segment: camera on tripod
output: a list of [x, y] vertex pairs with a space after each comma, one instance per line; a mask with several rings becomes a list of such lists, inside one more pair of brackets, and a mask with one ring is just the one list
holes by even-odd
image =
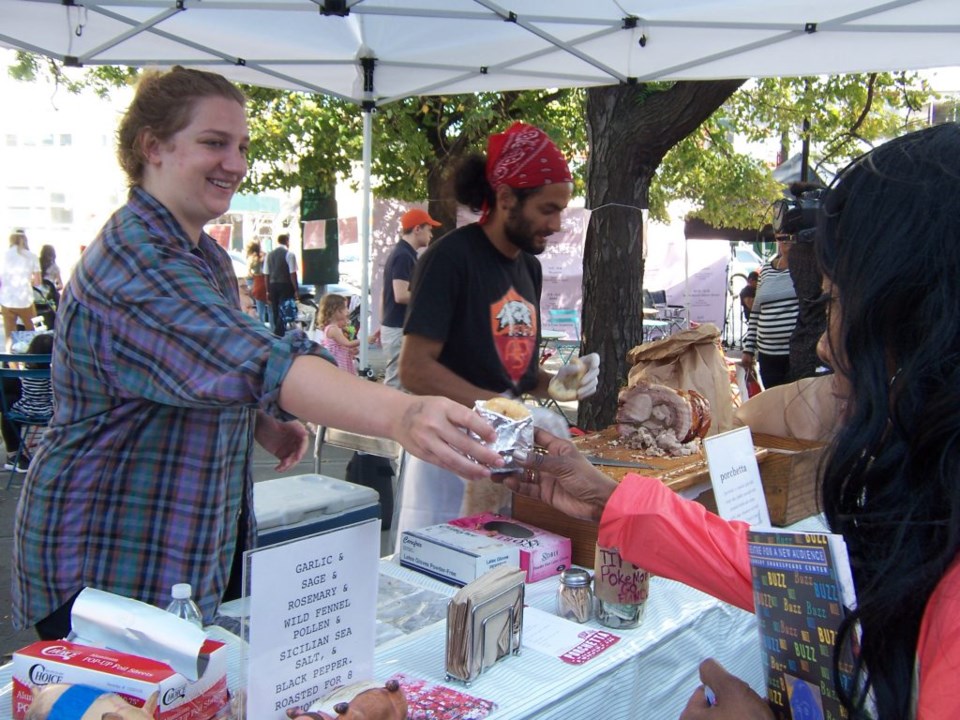
[[818, 184], [803, 182], [795, 182], [788, 187], [794, 198], [785, 198], [774, 202], [772, 226], [774, 231], [777, 235], [787, 235], [794, 236], [797, 241], [812, 240], [817, 221], [817, 217], [827, 191], [826, 187]]

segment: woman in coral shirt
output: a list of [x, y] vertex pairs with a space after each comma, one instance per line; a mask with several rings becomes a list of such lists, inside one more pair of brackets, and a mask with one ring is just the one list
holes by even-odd
[[[850, 554], [858, 601], [854, 616], [862, 632], [860, 659], [852, 694], [842, 698], [851, 718], [940, 720], [960, 718], [960, 694], [956, 690], [960, 651], [960, 333], [960, 126], [950, 122], [889, 141], [846, 168], [823, 202], [815, 244], [823, 275], [829, 327], [818, 345], [819, 356], [835, 371], [833, 392], [845, 410], [822, 469], [821, 505], [831, 530], [843, 534]], [[536, 441], [549, 452], [528, 458], [528, 473], [505, 480], [513, 490], [543, 500], [568, 513], [601, 521], [599, 542], [656, 574], [679, 580], [746, 609], [754, 609], [746, 546], [746, 524], [723, 520], [666, 489], [659, 480], [630, 475], [619, 485], [593, 468], [571, 444], [539, 431]], [[703, 686], [693, 693], [682, 716], [683, 720], [773, 718], [766, 701], [709, 659], [701, 665], [701, 678], [716, 694], [716, 705], [709, 704]], [[837, 642], [850, 643], [850, 628]]]

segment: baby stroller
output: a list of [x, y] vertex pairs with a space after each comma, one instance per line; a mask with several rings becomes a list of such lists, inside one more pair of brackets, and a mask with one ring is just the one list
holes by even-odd
[[41, 285], [33, 287], [34, 305], [37, 315], [43, 321], [34, 320], [34, 327], [25, 328], [18, 320], [18, 330], [30, 331], [37, 330], [53, 330], [57, 308], [59, 301], [59, 294], [51, 281], [44, 280]]

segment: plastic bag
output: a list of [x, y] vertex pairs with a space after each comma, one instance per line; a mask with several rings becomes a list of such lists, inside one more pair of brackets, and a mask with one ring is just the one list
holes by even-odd
[[292, 298], [284, 299], [280, 304], [280, 311], [282, 320], [288, 325], [296, 322], [298, 318], [298, 310], [296, 301]]

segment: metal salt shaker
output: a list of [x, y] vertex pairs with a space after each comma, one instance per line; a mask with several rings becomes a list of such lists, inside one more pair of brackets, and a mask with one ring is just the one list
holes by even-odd
[[560, 617], [580, 623], [587, 622], [591, 617], [593, 601], [593, 594], [591, 588], [591, 577], [587, 570], [580, 568], [570, 568], [561, 572], [557, 595], [557, 613]]

